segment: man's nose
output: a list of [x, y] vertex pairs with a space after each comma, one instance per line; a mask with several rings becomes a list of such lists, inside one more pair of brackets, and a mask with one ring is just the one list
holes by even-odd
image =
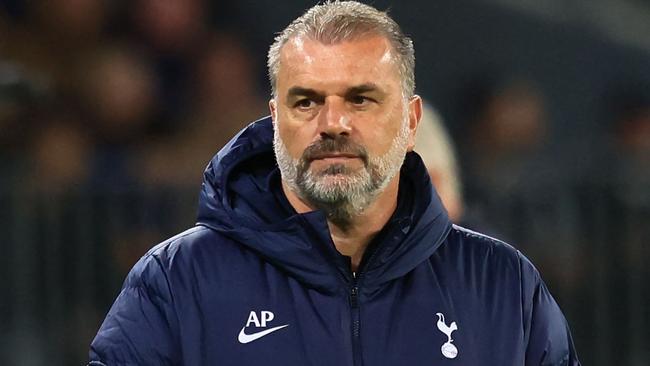
[[319, 116], [319, 127], [321, 136], [334, 138], [339, 135], [349, 136], [352, 130], [350, 117], [346, 109], [345, 101], [340, 98], [330, 98], [326, 99]]

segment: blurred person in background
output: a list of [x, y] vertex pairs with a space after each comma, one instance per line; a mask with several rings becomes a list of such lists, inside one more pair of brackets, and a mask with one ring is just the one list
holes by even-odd
[[492, 200], [499, 200], [513, 190], [527, 184], [528, 174], [537, 168], [530, 165], [537, 163], [536, 158], [540, 157], [547, 140], [547, 117], [544, 95], [531, 80], [505, 78], [495, 82], [487, 81], [494, 84], [483, 85], [477, 88], [483, 94], [475, 97], [476, 104], [470, 106], [471, 110], [463, 143], [468, 153], [468, 190], [472, 196], [475, 190], [480, 192], [476, 196], [487, 196]]
[[173, 111], [184, 110], [182, 97], [168, 104], [163, 96], [157, 61], [127, 27], [115, 26], [117, 11], [127, 12], [133, 7], [127, 3], [98, 0], [56, 0], [49, 1], [1, 3], [0, 8], [0, 196], [3, 259], [1, 277], [7, 279], [0, 308], [0, 363], [14, 365], [79, 364], [87, 352], [80, 352], [79, 345], [85, 349], [100, 320], [99, 316], [112, 296], [113, 276], [122, 277], [154, 239], [162, 236], [161, 227], [180, 220], [170, 212], [180, 211], [177, 206], [156, 198], [162, 194], [153, 188], [145, 189], [138, 185], [139, 172], [131, 166], [133, 149], [155, 136], [168, 132], [175, 123], [161, 117], [161, 104]]
[[68, 193], [85, 185], [90, 175], [91, 162], [93, 149], [91, 137], [83, 127], [83, 122], [74, 108], [64, 108], [65, 103], [57, 104], [53, 107], [45, 108], [36, 116], [35, 128], [30, 146], [30, 158], [31, 162], [28, 179], [23, 182], [27, 190], [46, 192], [53, 194], [60, 193]]
[[156, 95], [155, 90], [157, 80], [151, 71], [151, 66], [148, 60], [131, 47], [124, 45], [105, 45], [87, 60], [81, 86], [83, 101], [87, 109], [93, 113], [90, 127], [101, 141], [108, 145], [116, 145], [127, 144], [133, 140], [140, 141], [147, 132], [147, 127], [155, 117], [154, 103]]
[[29, 122], [39, 99], [43, 92], [36, 81], [30, 79], [19, 65], [0, 59], [0, 170], [4, 174], [0, 174], [0, 190], [5, 190], [14, 186], [16, 178], [25, 171], [25, 160], [26, 148], [21, 144], [27, 140], [33, 131], [29, 127]]
[[[603, 107], [602, 113], [609, 129], [605, 143], [608, 149], [604, 155], [598, 155], [593, 162], [593, 175], [599, 183], [589, 197], [592, 204], [586, 207], [607, 218], [607, 224], [595, 229], [605, 243], [599, 249], [608, 260], [599, 262], [600, 270], [604, 275], [606, 290], [618, 295], [607, 303], [612, 316], [605, 322], [631, 335], [636, 342], [632, 345], [628, 339], [611, 338], [614, 347], [633, 350], [620, 357], [622, 364], [642, 365], [650, 354], [646, 340], [650, 340], [650, 315], [647, 304], [650, 299], [650, 287], [648, 283], [650, 268], [647, 264], [650, 259], [650, 148], [650, 85], [639, 82], [619, 82], [607, 91], [601, 100]], [[592, 203], [600, 203], [604, 209], [598, 210], [598, 205]]]
[[422, 118], [418, 126], [415, 151], [420, 155], [426, 167], [432, 182], [449, 216], [451, 221], [465, 227], [483, 232], [491, 230], [489, 223], [480, 220], [480, 217], [474, 217], [467, 214], [463, 195], [463, 186], [461, 178], [460, 164], [453, 139], [447, 130], [440, 115], [432, 105], [424, 101]]
[[177, 123], [185, 114], [189, 106], [194, 86], [192, 82], [195, 60], [200, 57], [205, 41], [210, 35], [208, 24], [209, 10], [208, 3], [204, 0], [136, 0], [126, 8], [128, 22], [124, 26], [126, 33], [146, 54], [153, 64], [153, 68], [157, 81], [157, 93], [158, 105], [163, 115], [170, 117], [168, 129], [175, 131], [183, 128], [182, 124]]
[[501, 73], [491, 71], [469, 84], [467, 93], [459, 98], [466, 109], [465, 133], [460, 140], [464, 167], [463, 171], [466, 196], [466, 213], [482, 224], [482, 230], [518, 243], [523, 252], [532, 257], [543, 270], [552, 288], [561, 282], [565, 288], [576, 288], [581, 286], [582, 270], [581, 257], [576, 245], [580, 238], [575, 237], [574, 223], [565, 219], [571, 213], [573, 192], [569, 189], [572, 175], [549, 151], [551, 131], [547, 101], [544, 92], [534, 80], [519, 76], [505, 76]]
[[7, 38], [3, 45], [3, 57], [20, 64], [28, 74], [37, 79], [51, 90], [54, 95], [69, 94], [74, 87], [73, 83], [80, 67], [80, 61], [101, 42], [111, 9], [108, 2], [101, 0], [54, 0], [50, 1], [25, 2], [22, 6], [23, 10], [13, 21], [6, 34]]
[[463, 218], [463, 210], [462, 185], [460, 180], [459, 167], [453, 142], [446, 130], [438, 113], [426, 100], [423, 104], [423, 111], [421, 120], [418, 126], [415, 151], [420, 155], [426, 167], [432, 182], [446, 209], [452, 222], [461, 223]]
[[136, 148], [155, 136], [157, 127], [162, 123], [161, 113], [156, 102], [157, 94], [157, 79], [150, 60], [131, 45], [116, 43], [99, 48], [96, 52], [86, 59], [84, 65], [85, 73], [79, 77], [78, 98], [87, 113], [86, 127], [95, 140], [95, 154], [92, 162], [92, 183], [106, 190], [123, 190], [135, 186], [139, 172], [131, 167], [131, 157]]
[[411, 41], [387, 14], [359, 2], [345, 1], [314, 6], [280, 33], [269, 50], [268, 66], [272, 89], [271, 114], [240, 131], [212, 160], [205, 172], [197, 226], [153, 248], [134, 266], [91, 346], [90, 365], [134, 364], [169, 365], [227, 364], [336, 365], [456, 364], [461, 365], [579, 365], [565, 319], [532, 264], [510, 245], [451, 224], [420, 157], [413, 152], [416, 129], [422, 114], [422, 101], [414, 92], [414, 51]]
[[[609, 101], [611, 118], [613, 122], [611, 130], [613, 130], [611, 144], [616, 163], [604, 170], [612, 179], [613, 186], [619, 189], [620, 201], [631, 207], [636, 206], [643, 206], [650, 207], [650, 191], [646, 188], [650, 186], [650, 85], [631, 85], [622, 90], [616, 91]], [[609, 169], [615, 169], [614, 173]]]
[[[248, 50], [242, 45], [242, 41], [236, 34], [216, 33], [207, 38], [204, 45], [192, 68], [194, 72], [193, 80], [194, 89], [188, 111], [182, 118], [182, 129], [173, 134], [152, 139], [141, 146], [133, 165], [140, 181], [145, 184], [190, 187], [194, 187], [200, 184], [205, 164], [229, 139], [245, 125], [244, 121], [250, 121], [265, 113], [266, 105], [259, 93], [254, 77], [254, 70]], [[170, 165], [174, 165], [177, 169], [169, 169]]]
[[136, 0], [131, 8], [131, 15], [133, 26], [144, 42], [153, 50], [161, 54], [175, 54], [192, 53], [201, 42], [204, 34], [207, 30], [206, 24], [207, 8], [204, 0]]

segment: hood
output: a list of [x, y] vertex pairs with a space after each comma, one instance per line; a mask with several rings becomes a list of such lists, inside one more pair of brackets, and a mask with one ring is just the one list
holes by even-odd
[[[320, 210], [299, 214], [289, 207], [279, 185], [279, 174], [273, 151], [273, 128], [270, 116], [252, 123], [240, 132], [214, 156], [205, 171], [199, 202], [198, 225], [206, 226], [254, 251], [271, 263], [309, 287], [332, 292], [341, 290], [351, 278], [349, 260], [337, 251], [332, 241], [325, 216]], [[447, 214], [433, 188], [423, 163], [417, 154], [409, 152], [402, 167], [398, 208], [384, 228], [371, 243], [360, 269], [364, 288], [372, 290], [393, 279], [403, 276], [432, 255], [445, 239], [451, 227]]]

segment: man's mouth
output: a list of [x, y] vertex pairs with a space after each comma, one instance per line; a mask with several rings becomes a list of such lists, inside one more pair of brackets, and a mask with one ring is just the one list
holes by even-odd
[[310, 161], [318, 160], [327, 161], [346, 161], [352, 159], [360, 159], [360, 156], [354, 154], [346, 153], [326, 153], [322, 154], [317, 154], [311, 157]]

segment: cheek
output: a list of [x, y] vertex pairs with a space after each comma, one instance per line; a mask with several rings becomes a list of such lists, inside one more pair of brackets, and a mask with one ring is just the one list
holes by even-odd
[[399, 133], [401, 128], [403, 118], [400, 110], [393, 110], [391, 113], [377, 118], [371, 123], [366, 136], [364, 139], [366, 143], [368, 151], [375, 156], [384, 154], [388, 152]]
[[278, 131], [281, 138], [290, 155], [294, 158], [299, 158], [303, 153], [306, 148], [311, 143], [312, 137], [311, 139], [312, 134], [308, 126], [302, 125], [284, 120], [278, 124]]

